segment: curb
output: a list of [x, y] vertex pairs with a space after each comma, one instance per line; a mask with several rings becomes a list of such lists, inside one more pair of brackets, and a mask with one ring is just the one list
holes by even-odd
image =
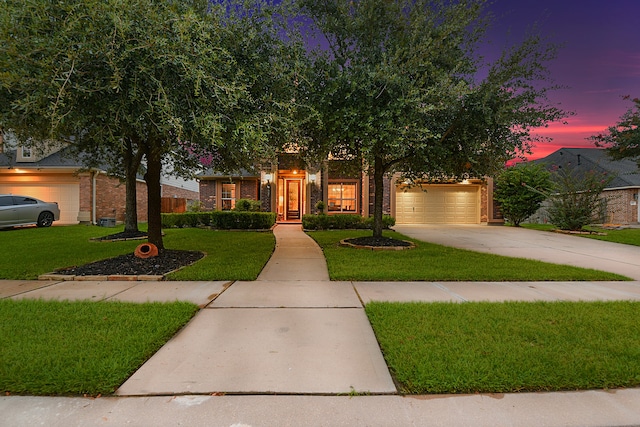
[[164, 281], [164, 275], [111, 275], [89, 276], [85, 276], [65, 275], [53, 273], [49, 273], [38, 276], [38, 280], [67, 281]]

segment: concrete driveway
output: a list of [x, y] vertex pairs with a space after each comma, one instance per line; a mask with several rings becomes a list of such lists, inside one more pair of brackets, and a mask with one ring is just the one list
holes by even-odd
[[418, 240], [459, 248], [508, 256], [534, 259], [552, 263], [563, 264], [612, 272], [627, 276], [635, 280], [640, 280], [640, 247], [607, 242], [571, 235], [502, 226], [468, 225], [437, 225], [397, 225], [392, 228], [405, 235]]

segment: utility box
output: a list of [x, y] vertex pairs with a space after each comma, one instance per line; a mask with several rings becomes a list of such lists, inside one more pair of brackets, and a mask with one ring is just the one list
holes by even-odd
[[114, 218], [100, 218], [99, 221], [99, 226], [104, 227], [115, 227], [116, 223], [116, 219]]

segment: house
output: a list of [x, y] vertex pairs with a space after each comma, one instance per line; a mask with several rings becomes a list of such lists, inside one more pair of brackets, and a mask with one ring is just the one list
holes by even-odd
[[[325, 202], [328, 215], [351, 214], [369, 216], [373, 214], [374, 194], [373, 179], [356, 168], [350, 168], [348, 162], [326, 161], [316, 166], [305, 165], [295, 153], [280, 153], [276, 160], [252, 171], [243, 171], [235, 175], [221, 174], [213, 170], [206, 171], [200, 175], [200, 200], [204, 209], [219, 210], [233, 209], [236, 200], [243, 198], [261, 201], [263, 210], [277, 213], [278, 221], [301, 221], [302, 215], [316, 212], [316, 203], [321, 200]], [[493, 201], [493, 179], [456, 181], [410, 186], [396, 176], [385, 179], [383, 212], [395, 217], [398, 224], [426, 223], [471, 224], [500, 224], [504, 221]]]
[[606, 202], [604, 211], [601, 219], [602, 223], [619, 224], [637, 224], [639, 220], [639, 207], [638, 200], [640, 192], [640, 172], [637, 161], [629, 159], [614, 160], [609, 157], [606, 150], [597, 148], [562, 148], [543, 158], [533, 162], [545, 164], [549, 170], [569, 167], [577, 173], [592, 171], [609, 175], [614, 177], [604, 190], [602, 195]]
[[[0, 138], [0, 195], [8, 193], [26, 195], [47, 201], [57, 201], [61, 212], [59, 224], [69, 224], [86, 223], [99, 224], [102, 218], [114, 219], [117, 223], [125, 220], [125, 185], [117, 179], [107, 176], [104, 169], [87, 169], [70, 155], [64, 146], [51, 146], [48, 151], [40, 153], [21, 145], [14, 140], [2, 141]], [[175, 178], [162, 177], [162, 199], [174, 199], [195, 201], [199, 200], [198, 185], [196, 181], [187, 181]], [[147, 218], [147, 198], [146, 183], [141, 179], [137, 180], [137, 198], [138, 220], [144, 222]]]

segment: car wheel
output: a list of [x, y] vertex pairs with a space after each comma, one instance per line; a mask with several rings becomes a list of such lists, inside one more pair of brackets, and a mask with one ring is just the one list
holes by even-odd
[[51, 226], [54, 220], [54, 215], [50, 212], [43, 212], [39, 215], [37, 223], [38, 228], [39, 227], [47, 227]]

